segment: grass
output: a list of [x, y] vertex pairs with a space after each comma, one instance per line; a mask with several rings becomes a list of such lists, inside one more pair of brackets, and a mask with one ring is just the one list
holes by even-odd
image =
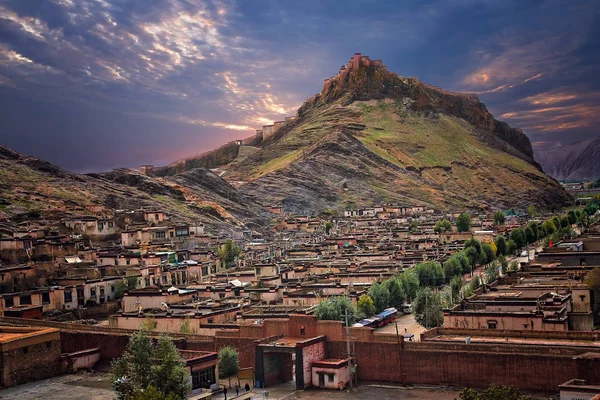
[[541, 174], [534, 167], [527, 162], [481, 143], [477, 137], [471, 133], [471, 128], [469, 124], [457, 118], [444, 115], [440, 115], [437, 119], [426, 118], [408, 113], [397, 103], [379, 101], [375, 106], [362, 103], [357, 104], [358, 108], [362, 110], [362, 121], [368, 128], [355, 136], [372, 151], [389, 161], [402, 167], [413, 166], [420, 169], [431, 167], [451, 167], [453, 162], [459, 161], [468, 165], [476, 165], [480, 163], [496, 164], [522, 171], [526, 171], [536, 174]]

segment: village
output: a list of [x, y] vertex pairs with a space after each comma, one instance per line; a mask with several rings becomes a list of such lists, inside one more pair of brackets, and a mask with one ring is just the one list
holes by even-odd
[[[422, 206], [387, 205], [312, 216], [292, 215], [276, 204], [265, 207], [272, 215], [271, 227], [265, 233], [242, 228], [232, 236], [214, 234], [202, 224], [176, 220], [162, 210], [112, 210], [100, 205], [87, 206], [80, 216], [53, 222], [31, 219], [12, 229], [7, 223], [1, 226], [0, 311], [1, 387], [8, 387], [81, 370], [107, 370], [107, 361], [121, 356], [128, 336], [142, 328], [153, 334], [168, 333], [175, 341], [189, 369], [193, 393], [222, 393], [217, 366], [219, 348], [228, 345], [239, 351], [239, 376], [258, 390], [282, 386], [294, 391], [310, 388], [346, 389], [362, 381], [407, 384], [486, 386], [472, 370], [482, 368], [498, 377], [500, 383], [545, 392], [588, 390], [600, 394], [600, 387], [585, 384], [597, 381], [600, 368], [600, 297], [589, 284], [590, 271], [600, 266], [600, 227], [597, 204], [591, 201], [562, 213], [539, 213], [531, 206], [526, 212], [481, 210], [470, 213], [445, 213]], [[483, 362], [491, 353], [522, 371], [517, 378]], [[469, 358], [468, 366], [457, 367], [458, 357]], [[541, 368], [546, 375], [536, 378]], [[434, 361], [445, 356], [444, 364]]]

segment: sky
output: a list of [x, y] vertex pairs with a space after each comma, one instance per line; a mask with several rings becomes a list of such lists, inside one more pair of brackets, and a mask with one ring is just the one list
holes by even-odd
[[103, 171], [118, 167], [136, 168], [143, 164], [161, 165], [206, 151], [232, 140], [250, 136], [264, 124], [293, 115], [304, 101], [321, 90], [323, 79], [333, 75], [356, 51], [382, 61], [390, 70], [453, 91], [476, 92], [496, 118], [523, 129], [537, 149], [588, 139], [600, 135], [600, 5], [597, 1], [489, 0], [344, 0], [71, 0], [0, 0], [0, 144], [78, 172]]

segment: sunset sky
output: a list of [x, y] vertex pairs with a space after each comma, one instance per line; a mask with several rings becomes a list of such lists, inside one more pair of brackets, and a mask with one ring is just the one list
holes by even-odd
[[390, 1], [264, 0], [212, 1], [176, 0], [0, 0], [0, 143], [81, 173], [150, 164], [160, 165], [205, 151], [231, 140], [249, 136], [261, 125], [294, 114], [303, 101], [321, 90], [323, 79], [333, 75], [356, 51], [382, 61], [390, 70], [449, 90], [476, 92], [496, 117], [524, 130], [536, 147], [577, 141], [600, 135], [600, 6], [598, 1], [506, 1], [490, 0]]

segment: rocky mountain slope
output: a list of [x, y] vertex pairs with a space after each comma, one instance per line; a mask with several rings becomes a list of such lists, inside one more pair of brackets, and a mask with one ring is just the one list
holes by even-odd
[[165, 210], [180, 220], [195, 222], [200, 221], [213, 228], [228, 230], [233, 227], [241, 227], [245, 225], [256, 228], [267, 224], [268, 216], [263, 207], [240, 193], [226, 182], [206, 168], [196, 168], [165, 178], [152, 178], [129, 169], [118, 169], [108, 173], [83, 175], [70, 172], [44, 161], [24, 155], [0, 145], [0, 219], [17, 222], [33, 214], [39, 214], [46, 219], [57, 219], [71, 215], [81, 215], [86, 213], [85, 205], [102, 204], [112, 209], [137, 209], [144, 207]]
[[304, 103], [298, 111], [298, 116], [260, 144], [260, 150], [228, 168], [222, 178], [232, 182], [245, 182], [238, 190], [265, 203], [282, 204], [290, 211], [311, 212], [389, 202], [408, 204], [425, 204], [442, 209], [527, 207], [530, 203], [543, 207], [548, 204], [569, 202], [569, 196], [555, 180], [545, 175], [534, 159], [530, 142], [523, 132], [495, 119], [475, 95], [453, 93], [422, 83], [417, 78], [405, 78], [389, 71], [379, 62], [357, 54], [336, 76], [326, 80], [322, 91]]
[[598, 179], [600, 176], [600, 136], [594, 138], [566, 145], [536, 151], [535, 156], [536, 160], [540, 163], [546, 173], [558, 180], [575, 180]]

